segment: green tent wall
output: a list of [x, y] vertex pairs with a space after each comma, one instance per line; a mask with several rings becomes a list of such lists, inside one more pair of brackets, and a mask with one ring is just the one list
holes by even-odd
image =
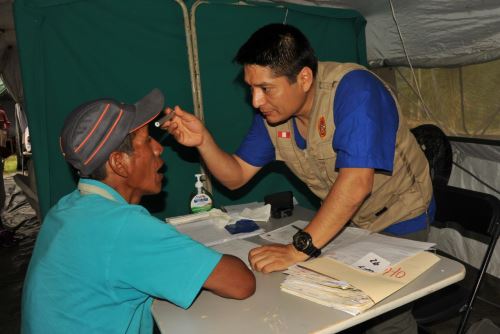
[[[299, 27], [309, 38], [319, 59], [325, 59], [365, 63], [364, 34], [364, 20], [357, 12], [346, 10], [332, 10], [290, 5], [286, 7], [271, 5], [250, 6], [229, 4], [225, 2], [201, 2], [191, 10], [199, 59], [202, 98], [205, 122], [220, 145], [228, 152], [234, 152], [249, 128], [255, 111], [252, 107], [248, 87], [244, 84], [241, 66], [231, 61], [240, 47], [255, 30], [271, 22], [284, 22]], [[302, 205], [309, 207], [318, 206], [318, 200], [288, 169], [284, 164], [276, 162], [267, 166], [247, 185], [236, 191], [230, 191], [215, 182], [213, 191], [216, 201], [224, 203], [237, 202], [262, 201], [265, 195], [277, 191], [293, 190], [295, 196]]]
[[[170, 0], [116, 1], [109, 0], [79, 1], [16, 0], [14, 4], [16, 28], [25, 93], [25, 109], [28, 116], [41, 210], [43, 216], [60, 197], [74, 189], [77, 178], [60, 153], [58, 137], [65, 117], [72, 109], [85, 101], [101, 97], [113, 97], [132, 104], [156, 86], [163, 91], [169, 106], [179, 105], [190, 111], [194, 110], [192, 87], [184, 17], [188, 14], [179, 3]], [[365, 21], [358, 13], [350, 10], [331, 9], [289, 5], [285, 7], [265, 4], [235, 5], [228, 2], [193, 3], [191, 20], [196, 39], [204, 117], [208, 127], [224, 149], [234, 152], [250, 125], [253, 111], [248, 101], [248, 89], [243, 85], [240, 68], [231, 61], [238, 48], [258, 27], [271, 22], [286, 22], [297, 26], [309, 37], [321, 60], [351, 61], [366, 64], [364, 32]], [[162, 131], [153, 128], [152, 134], [166, 147], [163, 156], [166, 163], [164, 192], [159, 196], [145, 197], [143, 203], [155, 216], [162, 217], [187, 213], [189, 195], [194, 187], [194, 174], [200, 170], [200, 162], [196, 150], [182, 147]], [[230, 192], [215, 182], [213, 189], [217, 204], [229, 204], [233, 202], [261, 201], [265, 194], [282, 190], [293, 190], [300, 203], [310, 207], [318, 204], [317, 199], [281, 164], [275, 163], [264, 169], [252, 183], [235, 192]]]

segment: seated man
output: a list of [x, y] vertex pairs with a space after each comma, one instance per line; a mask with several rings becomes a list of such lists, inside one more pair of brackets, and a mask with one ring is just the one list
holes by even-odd
[[152, 333], [153, 322], [150, 310], [153, 298], [166, 299], [184, 308], [188, 308], [203, 287], [226, 298], [243, 299], [249, 297], [255, 290], [255, 277], [242, 261], [230, 255], [222, 255], [182, 234], [173, 227], [150, 215], [146, 209], [138, 204], [143, 195], [160, 193], [163, 175], [158, 172], [164, 163], [160, 157], [163, 147], [149, 136], [148, 123], [160, 113], [165, 99], [159, 90], [155, 90], [134, 105], [123, 104], [111, 99], [101, 99], [84, 104], [72, 112], [66, 120], [60, 138], [61, 148], [66, 161], [76, 168], [80, 177], [77, 189], [59, 200], [46, 216], [37, 240], [24, 285], [22, 308], [22, 332], [28, 333]]

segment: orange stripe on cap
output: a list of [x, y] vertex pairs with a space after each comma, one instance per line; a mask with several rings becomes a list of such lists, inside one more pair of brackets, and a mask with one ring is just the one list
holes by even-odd
[[99, 151], [104, 144], [105, 144], [109, 137], [112, 133], [122, 116], [123, 112], [123, 109], [120, 109], [120, 112], [117, 118], [113, 124], [111, 128], [108, 132], [106, 136], [101, 142], [97, 148], [96, 148], [92, 154], [84, 163], [84, 165], [87, 165], [94, 157]]
[[129, 133], [131, 133], [135, 131], [151, 121], [159, 115], [162, 110], [160, 110], [157, 114], [152, 117], [151, 118], [140, 125], [136, 127], [135, 128], [130, 130]]
[[79, 146], [74, 149], [74, 152], [78, 152], [88, 140], [92, 135], [96, 129], [99, 125], [105, 115], [109, 109], [110, 105], [108, 102], [105, 107], [99, 118], [94, 126], [90, 132], [82, 142]]

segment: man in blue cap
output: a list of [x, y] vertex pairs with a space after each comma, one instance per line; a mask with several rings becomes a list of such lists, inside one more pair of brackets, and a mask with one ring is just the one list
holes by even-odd
[[38, 237], [28, 271], [23, 292], [22, 317], [22, 332], [28, 333], [152, 333], [153, 322], [150, 310], [153, 298], [166, 299], [184, 308], [188, 308], [203, 287], [226, 298], [245, 299], [255, 291], [255, 278], [243, 262], [235, 257], [220, 254], [195, 241], [154, 217], [143, 207], [138, 205], [143, 195], [160, 193], [163, 175], [159, 171], [163, 164], [161, 157], [163, 147], [149, 135], [148, 125], [162, 110], [164, 99], [162, 92], [156, 89], [133, 105], [121, 103], [113, 99], [100, 99], [83, 104], [71, 113], [64, 124], [60, 139], [61, 148], [66, 161], [76, 169], [80, 177], [77, 189], [60, 200], [47, 214]]

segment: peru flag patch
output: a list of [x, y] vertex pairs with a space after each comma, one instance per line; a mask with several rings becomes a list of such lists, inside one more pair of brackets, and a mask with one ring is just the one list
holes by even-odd
[[287, 139], [291, 137], [290, 131], [278, 131], [278, 138], [287, 138]]

